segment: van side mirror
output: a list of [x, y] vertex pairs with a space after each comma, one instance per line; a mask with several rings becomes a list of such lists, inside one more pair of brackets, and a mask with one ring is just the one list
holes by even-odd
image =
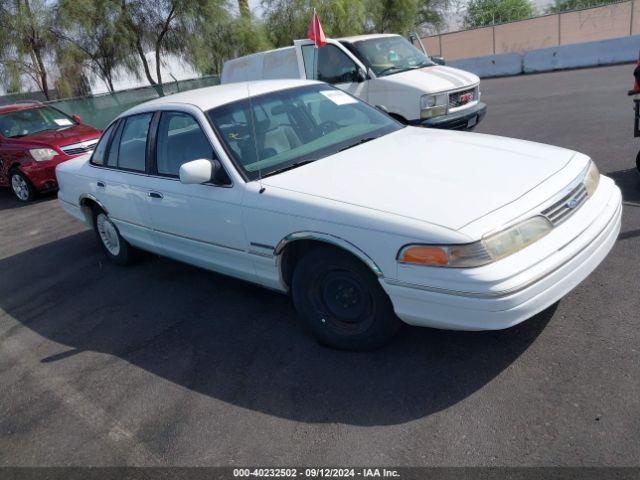
[[219, 162], [206, 159], [198, 159], [182, 164], [179, 171], [180, 182], [184, 184], [201, 184], [209, 182], [215, 177], [221, 168], [221, 166]]
[[361, 83], [367, 80], [368, 79], [368, 75], [367, 74], [362, 68], [358, 68], [357, 70], [356, 77], [356, 81], [359, 83]]
[[83, 123], [82, 120], [81, 116], [77, 114], [73, 114], [71, 117], [75, 122], [79, 124]]
[[435, 63], [439, 65], [446, 65], [445, 59], [441, 56], [433, 56], [429, 58]]

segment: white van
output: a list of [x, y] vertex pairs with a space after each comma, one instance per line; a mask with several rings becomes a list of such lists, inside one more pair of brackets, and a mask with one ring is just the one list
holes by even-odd
[[438, 64], [402, 36], [391, 34], [377, 34], [331, 39], [327, 39], [327, 45], [318, 49], [311, 40], [295, 40], [294, 46], [253, 54], [228, 61], [224, 64], [221, 79], [222, 84], [252, 80], [294, 78], [317, 79], [334, 85], [373, 105], [384, 107], [390, 114], [406, 124], [422, 126], [464, 130], [473, 129], [486, 114], [486, 105], [480, 101], [479, 77], [471, 73]]

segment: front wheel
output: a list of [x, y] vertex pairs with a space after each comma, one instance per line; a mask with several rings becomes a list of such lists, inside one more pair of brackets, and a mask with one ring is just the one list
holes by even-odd
[[319, 341], [323, 344], [334, 348], [348, 350], [371, 350], [381, 347], [391, 339], [402, 324], [395, 314], [390, 300], [369, 268], [349, 253], [329, 247], [319, 247], [306, 254], [297, 265], [293, 275], [292, 286], [292, 294], [295, 308]]
[[18, 170], [13, 170], [10, 174], [10, 183], [12, 191], [14, 195], [19, 201], [24, 202], [28, 202], [32, 200], [35, 196], [35, 189], [25, 175]]
[[95, 208], [93, 212], [94, 226], [95, 231], [101, 246], [105, 254], [110, 261], [119, 265], [128, 265], [134, 258], [135, 254], [135, 250], [120, 234], [116, 227], [105, 212], [99, 208]]

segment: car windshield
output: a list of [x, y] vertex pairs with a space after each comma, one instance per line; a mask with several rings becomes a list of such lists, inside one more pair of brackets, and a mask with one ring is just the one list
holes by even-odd
[[351, 45], [357, 52], [359, 57], [363, 60], [368, 67], [372, 69], [376, 76], [385, 76], [417, 68], [436, 65], [425, 54], [414, 46], [407, 40], [400, 36], [390, 36], [388, 37], [380, 37], [356, 42]]
[[11, 138], [20, 137], [48, 130], [56, 130], [76, 125], [76, 122], [59, 110], [47, 106], [14, 111], [9, 113], [0, 114], [0, 133], [7, 138]]
[[210, 110], [207, 115], [236, 164], [250, 180], [275, 174], [330, 155], [403, 128], [401, 124], [377, 109], [329, 85], [319, 84], [278, 91], [230, 103]]

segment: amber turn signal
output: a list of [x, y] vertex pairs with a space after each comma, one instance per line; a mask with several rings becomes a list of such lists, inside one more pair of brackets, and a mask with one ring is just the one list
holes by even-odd
[[447, 252], [444, 248], [433, 246], [416, 245], [408, 247], [402, 251], [399, 260], [399, 262], [425, 265], [444, 266], [449, 263], [449, 256]]

